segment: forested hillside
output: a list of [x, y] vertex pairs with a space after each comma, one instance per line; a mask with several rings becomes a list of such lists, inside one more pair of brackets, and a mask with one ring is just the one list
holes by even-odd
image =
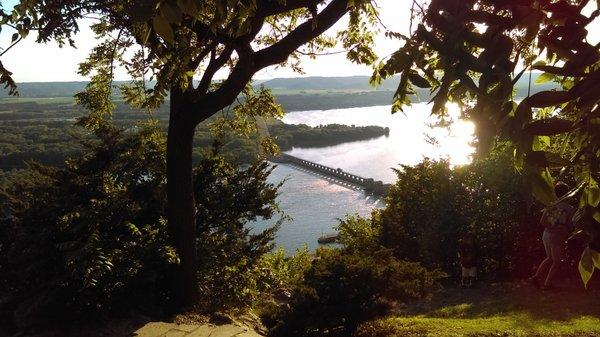
[[[371, 92], [376, 91], [389, 92], [389, 95], [379, 95], [373, 96], [379, 98], [378, 104], [389, 104], [394, 91], [398, 88], [399, 77], [394, 77], [383, 81], [381, 85], [374, 87], [369, 84], [369, 76], [350, 76], [346, 77], [311, 77], [279, 78], [263, 81], [255, 81], [255, 87], [263, 86], [273, 91], [276, 96], [280, 97], [285, 108], [286, 101], [290, 96], [316, 93], [322, 96], [331, 95], [335, 97], [334, 93], [363, 92]], [[29, 82], [18, 84], [18, 90], [21, 98], [46, 98], [71, 97], [76, 93], [85, 89], [87, 82]], [[546, 90], [556, 86], [550, 83], [536, 84], [541, 72], [533, 72], [531, 80], [532, 92]], [[518, 96], [526, 96], [529, 82], [528, 75], [523, 75], [517, 83]], [[0, 98], [9, 97], [6, 90], [0, 90]], [[420, 94], [425, 94], [428, 90], [420, 90]], [[124, 83], [116, 80], [115, 85]]]

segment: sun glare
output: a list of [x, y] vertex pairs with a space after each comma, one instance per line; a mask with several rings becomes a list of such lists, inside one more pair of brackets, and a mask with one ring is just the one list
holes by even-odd
[[474, 123], [468, 120], [461, 118], [461, 112], [460, 108], [457, 104], [449, 103], [446, 106], [449, 123], [448, 127], [439, 127], [434, 129], [434, 137], [439, 151], [437, 155], [442, 158], [447, 158], [452, 166], [459, 166], [469, 164], [472, 160], [475, 149], [473, 145], [475, 137], [475, 127]]

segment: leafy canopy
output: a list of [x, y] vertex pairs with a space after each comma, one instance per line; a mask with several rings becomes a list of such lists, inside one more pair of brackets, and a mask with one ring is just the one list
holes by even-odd
[[[172, 87], [177, 87], [188, 96], [201, 111], [196, 111], [193, 119], [196, 123], [231, 104], [257, 71], [271, 65], [289, 65], [300, 72], [299, 56], [304, 54], [313, 55], [335, 45], [337, 40], [349, 50], [348, 57], [355, 62], [372, 63], [376, 58], [371, 48], [374, 41], [371, 28], [376, 19], [376, 10], [369, 0], [336, 0], [327, 2], [322, 0], [222, 0], [200, 1], [187, 0], [167, 1], [22, 1], [10, 12], [0, 11], [0, 24], [16, 28], [15, 44], [35, 29], [37, 42], [57, 41], [61, 44], [75, 45], [75, 35], [84, 19], [93, 22], [92, 28], [99, 42], [79, 70], [80, 75], [95, 77], [86, 97], [79, 95], [80, 103], [95, 105], [93, 111], [108, 111], [110, 106], [107, 100], [115, 66], [122, 66], [135, 81], [121, 90], [127, 102], [146, 107], [155, 107], [161, 104]], [[336, 37], [321, 35], [349, 11], [350, 17], [347, 29], [338, 33]], [[8, 70], [0, 67], [1, 81], [15, 94], [16, 87]], [[225, 68], [227, 75], [224, 81], [215, 81], [215, 74]]]
[[[410, 37], [389, 33], [403, 41], [403, 45], [383, 64], [379, 66], [373, 77], [374, 81], [396, 74], [401, 74], [401, 81], [395, 97], [394, 110], [409, 103], [414, 86], [430, 88], [433, 95], [433, 114], [444, 115], [446, 102], [451, 101], [460, 104], [464, 115], [475, 122], [480, 153], [484, 155], [496, 140], [509, 139], [514, 145], [516, 167], [524, 172], [535, 197], [546, 205], [556, 200], [553, 191], [554, 179], [570, 172], [574, 175], [577, 188], [569, 194], [569, 198], [580, 192], [579, 210], [575, 218], [577, 227], [587, 238], [595, 253], [583, 255], [581, 270], [585, 280], [589, 279], [600, 248], [600, 170], [598, 157], [600, 153], [600, 46], [589, 41], [591, 24], [597, 24], [600, 13], [600, 3], [587, 0], [525, 0], [521, 1], [501, 0], [432, 0], [427, 8], [420, 8], [421, 22]], [[539, 80], [555, 82], [559, 89], [540, 92], [523, 98], [515, 97], [515, 84], [520, 77], [534, 69], [544, 72]]]

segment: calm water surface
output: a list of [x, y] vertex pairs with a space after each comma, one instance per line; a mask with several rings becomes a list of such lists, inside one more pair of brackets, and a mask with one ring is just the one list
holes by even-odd
[[[400, 168], [400, 164], [413, 165], [425, 158], [447, 158], [454, 166], [468, 163], [473, 150], [471, 146], [473, 127], [472, 123], [456, 119], [459, 111], [449, 111], [453, 122], [449, 129], [436, 128], [431, 125], [437, 120], [429, 116], [430, 107], [424, 104], [416, 104], [406, 109], [406, 114], [399, 112], [393, 115], [390, 112], [390, 106], [382, 106], [359, 108], [292, 112], [285, 115], [283, 122], [290, 124], [306, 124], [312, 126], [336, 123], [357, 126], [376, 125], [390, 127], [390, 135], [366, 141], [351, 142], [329, 147], [315, 148], [294, 148], [286, 153], [365, 177], [392, 183], [396, 180], [396, 176], [392, 168]], [[361, 190], [353, 190], [324, 179], [316, 174], [296, 169], [286, 165], [279, 165], [268, 179], [274, 183], [287, 179], [280, 191], [279, 202], [282, 210], [291, 217], [292, 221], [286, 222], [279, 231], [275, 243], [291, 252], [306, 244], [311, 250], [317, 247], [317, 238], [323, 234], [332, 233], [338, 218], [344, 218], [346, 214], [368, 215], [372, 210], [383, 206], [382, 201], [365, 196]], [[256, 230], [264, 229], [273, 222], [258, 221], [250, 225]]]

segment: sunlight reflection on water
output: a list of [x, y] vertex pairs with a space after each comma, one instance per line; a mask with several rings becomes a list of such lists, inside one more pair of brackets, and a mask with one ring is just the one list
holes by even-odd
[[[453, 165], [461, 165], [469, 163], [474, 150], [472, 146], [474, 128], [471, 122], [459, 120], [457, 108], [450, 106], [449, 110], [453, 123], [450, 128], [432, 128], [431, 124], [435, 123], [436, 119], [429, 116], [430, 106], [423, 104], [416, 104], [406, 110], [406, 115], [400, 112], [392, 115], [389, 106], [313, 111], [292, 112], [285, 115], [283, 122], [290, 124], [305, 124], [313, 126], [335, 123], [360, 126], [377, 125], [391, 128], [389, 136], [363, 141], [346, 143], [334, 146], [318, 148], [295, 148], [286, 153], [335, 168], [341, 168], [350, 173], [390, 183], [395, 181], [396, 176], [392, 168], [399, 168], [400, 164], [413, 165], [421, 161], [424, 157], [435, 158], [448, 158]], [[320, 235], [331, 233], [339, 218], [355, 213], [365, 216], [370, 214], [372, 210], [383, 206], [382, 201], [365, 196], [362, 191], [350, 189], [323, 179], [317, 175], [301, 171], [286, 165], [279, 165], [268, 179], [275, 183], [287, 179], [280, 191], [279, 202], [282, 210], [292, 217], [293, 221], [285, 223], [278, 232], [276, 244], [291, 252], [305, 244], [312, 250], [317, 247], [317, 239]], [[273, 223], [260, 220], [250, 225], [257, 230], [263, 229]], [[437, 143], [427, 142], [427, 135], [436, 139]]]
[[[292, 217], [292, 221], [285, 223], [277, 233], [276, 244], [285, 248], [289, 253], [307, 244], [312, 251], [317, 247], [317, 238], [322, 235], [332, 233], [338, 218], [342, 218], [347, 214], [358, 214], [364, 216], [369, 215], [373, 209], [382, 207], [383, 203], [379, 200], [367, 196], [360, 190], [354, 190], [323, 179], [313, 174], [298, 170], [286, 165], [279, 165], [268, 179], [273, 182], [278, 182], [284, 179], [288, 179], [280, 190], [280, 195], [278, 199], [281, 208], [287, 214]], [[264, 229], [274, 222], [258, 221], [252, 225], [258, 230]]]
[[[346, 143], [335, 146], [319, 148], [295, 148], [286, 153], [305, 159], [336, 168], [342, 168], [350, 173], [382, 180], [389, 183], [393, 182], [396, 177], [391, 168], [398, 168], [400, 164], [415, 165], [425, 157], [434, 158], [449, 158], [451, 165], [463, 165], [469, 163], [474, 150], [472, 146], [474, 127], [471, 122], [459, 120], [455, 107], [450, 106], [449, 111], [453, 122], [450, 128], [432, 128], [431, 124], [436, 123], [436, 118], [429, 116], [431, 107], [423, 103], [418, 103], [407, 109], [406, 115], [401, 112], [392, 115], [390, 106], [382, 106], [321, 111], [292, 112], [285, 115], [283, 121], [289, 124], [306, 124], [312, 126], [335, 123], [360, 126], [377, 125], [391, 128], [389, 136], [363, 141]], [[429, 143], [427, 135], [436, 139], [436, 144]]]

